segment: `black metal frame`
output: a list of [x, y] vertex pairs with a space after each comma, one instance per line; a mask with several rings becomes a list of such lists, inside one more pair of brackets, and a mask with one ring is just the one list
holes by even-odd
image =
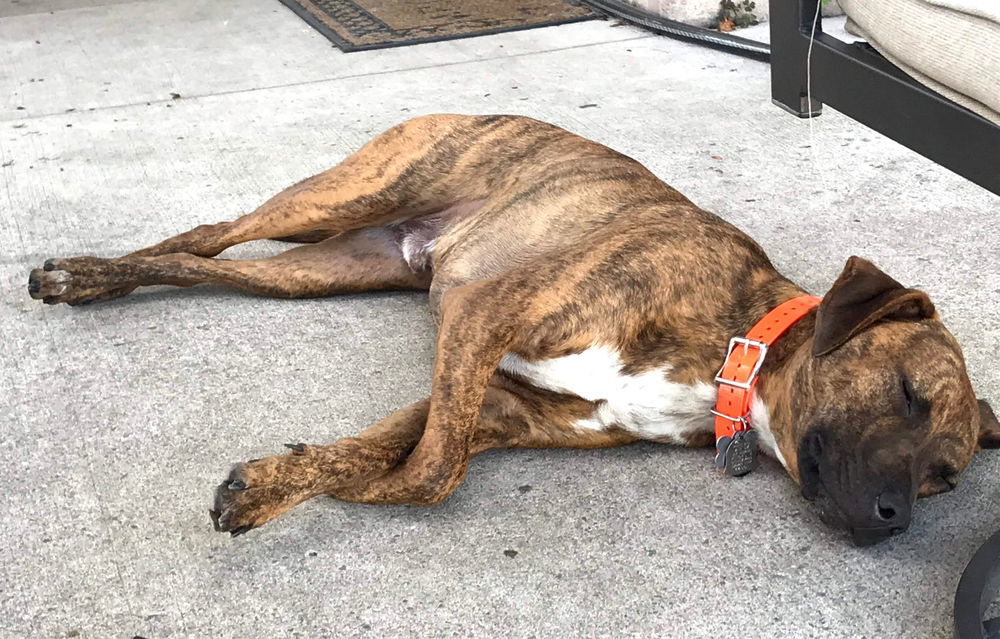
[[811, 31], [819, 0], [771, 0], [770, 9], [772, 98], [774, 103], [800, 117], [817, 116], [824, 103], [1000, 196], [1000, 127], [919, 83], [870, 48], [845, 43], [822, 32], [822, 16], [817, 21], [810, 66], [812, 103], [807, 105], [806, 66]]

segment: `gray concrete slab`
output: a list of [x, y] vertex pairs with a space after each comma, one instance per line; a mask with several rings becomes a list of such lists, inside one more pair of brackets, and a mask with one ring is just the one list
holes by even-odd
[[0, 0], [0, 18], [36, 14], [54, 14], [58, 12], [74, 9], [89, 8], [140, 1], [143, 0]]
[[[810, 125], [769, 105], [767, 66], [665, 39], [619, 40], [638, 35], [599, 22], [463, 41], [457, 58], [427, 47], [347, 56], [330, 49], [269, 3], [231, 0], [220, 9], [187, 0], [159, 8], [162, 27], [184, 42], [185, 31], [212, 32], [220, 10], [246, 9], [244, 28], [225, 36], [234, 50], [258, 51], [261, 34], [284, 33], [248, 78], [207, 60], [186, 72], [194, 98], [145, 104], [151, 84], [107, 94], [92, 111], [61, 112], [79, 79], [33, 99], [31, 112], [0, 123], [0, 444], [9, 456], [0, 470], [0, 619], [0, 637], [271, 637], [380, 636], [945, 637], [950, 630], [950, 601], [963, 564], [1000, 522], [1000, 454], [982, 454], [954, 493], [921, 502], [911, 532], [873, 549], [857, 549], [824, 527], [773, 462], [739, 482], [715, 474], [706, 451], [644, 445], [609, 451], [523, 451], [490, 453], [476, 460], [466, 482], [448, 502], [433, 508], [380, 508], [317, 500], [236, 541], [212, 532], [206, 513], [212, 488], [232, 462], [279, 452], [282, 441], [328, 441], [352, 433], [427, 392], [434, 331], [421, 294], [393, 293], [308, 301], [271, 301], [211, 288], [146, 291], [112, 303], [76, 309], [40, 306], [23, 289], [27, 271], [47, 257], [78, 254], [115, 255], [204, 222], [231, 219], [283, 187], [342, 159], [371, 135], [409, 116], [432, 112], [516, 112], [556, 122], [636, 157], [700, 204], [748, 230], [792, 278], [821, 293], [851, 253], [868, 256], [904, 282], [926, 287], [963, 345], [979, 393], [1000, 405], [1000, 375], [993, 364], [1000, 323], [996, 317], [1000, 200], [831, 110]], [[69, 43], [42, 68], [26, 49], [5, 57], [2, 96], [21, 86], [8, 70], [33, 68], [52, 77], [83, 58], [77, 46]], [[186, 54], [140, 46], [119, 35], [119, 50], [101, 52], [114, 65], [167, 69]], [[328, 58], [338, 73], [273, 87], [285, 61], [307, 49]], [[100, 23], [88, 9], [55, 16], [69, 26]], [[720, 571], [715, 539], [742, 540]], [[122, 25], [135, 7], [105, 7], [109, 24]], [[263, 242], [234, 250], [235, 255], [266, 254], [280, 247]], [[0, 32], [9, 33], [26, 17], [0, 19]], [[408, 65], [441, 54], [444, 66]], [[496, 56], [501, 44], [522, 54]]]
[[628, 27], [611, 29], [602, 21], [583, 23], [572, 29], [549, 29], [530, 35], [520, 32], [470, 40], [459, 40], [346, 55], [276, 0], [241, 0], [207, 1], [146, 0], [110, 5], [86, 6], [83, 0], [80, 7], [51, 13], [46, 11], [10, 17], [0, 22], [0, 79], [10, 89], [0, 94], [0, 121], [112, 106], [167, 102], [176, 94], [186, 99], [208, 94], [219, 94], [314, 82], [343, 77], [371, 76], [407, 68], [427, 68], [482, 59], [509, 57], [598, 43], [649, 37], [644, 32]]

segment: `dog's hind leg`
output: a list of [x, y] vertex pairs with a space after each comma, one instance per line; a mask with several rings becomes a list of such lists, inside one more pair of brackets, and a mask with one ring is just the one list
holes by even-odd
[[[293, 444], [291, 453], [237, 465], [217, 490], [213, 518], [219, 531], [236, 532], [259, 526], [311, 497], [328, 495], [347, 501], [383, 503], [369, 495], [371, 483], [403, 465], [423, 435], [430, 408], [430, 400], [425, 399], [397, 412], [358, 435], [324, 446]], [[484, 399], [470, 452], [474, 455], [494, 448], [537, 448], [550, 447], [603, 448], [631, 443], [635, 439], [622, 431], [598, 431], [576, 428], [574, 424], [592, 414], [594, 404], [581, 399], [526, 386], [499, 373], [492, 379]]]
[[86, 257], [51, 260], [44, 269], [33, 270], [29, 279], [29, 293], [49, 304], [61, 303], [82, 304], [104, 295], [106, 291], [156, 285], [191, 286], [206, 283], [225, 285], [255, 294], [285, 298], [316, 297], [373, 290], [406, 289], [428, 290], [431, 280], [430, 270], [414, 271], [407, 264], [389, 229], [371, 228], [347, 232], [313, 245], [294, 248], [269, 258], [254, 260], [224, 260], [179, 253], [158, 256], [109, 259]]
[[511, 124], [514, 118], [435, 115], [412, 119], [394, 127], [376, 137], [335, 167], [292, 186], [270, 199], [254, 211], [234, 221], [202, 226], [131, 254], [145, 256], [184, 253], [210, 257], [236, 244], [259, 239], [300, 237], [314, 239], [364, 227], [378, 226], [443, 209], [457, 202], [479, 200], [488, 196], [490, 182], [497, 176], [488, 170], [464, 171], [457, 175], [449, 172], [471, 144], [505, 124]]
[[456, 202], [482, 199], [488, 195], [488, 182], [496, 176], [484, 171], [466, 171], [454, 176], [450, 171], [472, 143], [513, 118], [432, 115], [412, 119], [386, 131], [370, 141], [335, 167], [295, 184], [270, 199], [254, 211], [234, 221], [202, 226], [131, 254], [144, 256], [185, 253], [211, 257], [236, 244], [253, 240], [276, 238], [313, 241], [349, 230], [386, 224], [443, 209]]
[[[254, 240], [274, 238], [315, 240], [362, 228], [383, 226], [390, 223], [440, 211], [457, 204], [480, 201], [488, 197], [493, 183], [501, 174], [498, 153], [489, 149], [492, 139], [503, 140], [524, 124], [524, 119], [502, 116], [469, 116], [436, 115], [417, 118], [396, 126], [375, 138], [337, 166], [286, 189], [252, 212], [233, 221], [200, 226], [125, 257], [153, 257], [181, 253], [210, 258], [237, 244]], [[94, 293], [89, 301], [111, 299], [129, 293], [133, 288], [121, 287]], [[535, 138], [521, 136], [505, 146], [530, 145]], [[49, 280], [66, 276], [57, 273], [45, 277]]]

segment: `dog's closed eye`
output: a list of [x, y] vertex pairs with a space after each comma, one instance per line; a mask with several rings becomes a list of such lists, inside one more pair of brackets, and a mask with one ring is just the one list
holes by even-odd
[[904, 408], [906, 417], [912, 416], [915, 409], [916, 398], [911, 379], [904, 373], [901, 378], [902, 391], [905, 401]]
[[903, 373], [900, 377], [900, 394], [903, 401], [899, 403], [901, 413], [904, 418], [925, 418], [929, 415], [930, 405], [928, 400], [921, 396], [915, 388], [912, 380], [907, 374]]

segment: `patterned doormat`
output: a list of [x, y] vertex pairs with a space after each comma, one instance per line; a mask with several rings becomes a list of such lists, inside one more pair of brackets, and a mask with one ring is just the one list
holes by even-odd
[[569, 0], [279, 0], [345, 52], [374, 49], [461, 38], [574, 22], [596, 18], [598, 14]]

